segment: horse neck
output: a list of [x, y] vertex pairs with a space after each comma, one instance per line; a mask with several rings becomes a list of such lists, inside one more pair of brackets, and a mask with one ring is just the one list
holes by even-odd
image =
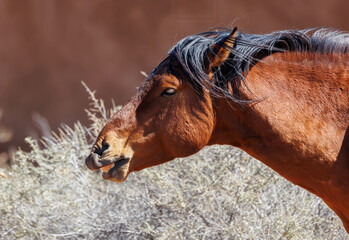
[[304, 53], [282, 53], [269, 56], [252, 68], [246, 78], [248, 87], [241, 86], [240, 93], [245, 99], [252, 100], [263, 97], [263, 100], [246, 105], [242, 105], [219, 99], [216, 116], [216, 126], [209, 144], [229, 144], [241, 148], [252, 156], [260, 160], [291, 181], [308, 189], [313, 189], [312, 185], [327, 181], [335, 163], [348, 123], [348, 106], [349, 56], [339, 56], [317, 56]]

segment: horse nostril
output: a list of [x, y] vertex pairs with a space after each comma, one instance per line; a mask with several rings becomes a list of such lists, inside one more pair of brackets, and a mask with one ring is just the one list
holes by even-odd
[[102, 156], [103, 152], [109, 148], [109, 144], [107, 142], [103, 142], [101, 147], [100, 147], [96, 145], [93, 152], [99, 155], [100, 156]]
[[103, 142], [102, 147], [102, 153], [109, 148], [109, 144], [107, 142]]

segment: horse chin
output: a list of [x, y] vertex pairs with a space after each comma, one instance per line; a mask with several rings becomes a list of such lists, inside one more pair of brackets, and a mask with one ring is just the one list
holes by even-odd
[[128, 175], [129, 171], [129, 159], [123, 159], [116, 162], [102, 168], [103, 171], [102, 176], [104, 179], [109, 180], [115, 182], [121, 182], [125, 181]]

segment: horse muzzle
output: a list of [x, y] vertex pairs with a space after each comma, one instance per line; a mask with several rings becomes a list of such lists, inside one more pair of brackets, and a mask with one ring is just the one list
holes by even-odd
[[108, 165], [110, 169], [112, 167], [109, 165], [120, 165], [119, 161], [120, 162], [122, 163], [130, 160], [129, 159], [122, 156], [120, 157], [115, 157], [112, 159], [104, 159], [101, 157], [96, 153], [92, 153], [85, 159], [85, 163], [88, 169], [89, 168], [91, 170], [97, 170], [102, 168], [103, 171], [108, 171]]

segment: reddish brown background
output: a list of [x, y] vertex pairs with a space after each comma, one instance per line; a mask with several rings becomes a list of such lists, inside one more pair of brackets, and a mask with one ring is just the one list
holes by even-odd
[[54, 130], [62, 123], [72, 124], [76, 120], [88, 123], [84, 111], [89, 102], [80, 81], [85, 81], [90, 88], [97, 90], [97, 96], [105, 99], [108, 104], [113, 97], [118, 105], [125, 103], [134, 92], [143, 79], [140, 71], [150, 72], [166, 55], [170, 47], [185, 36], [220, 26], [229, 27], [236, 25], [244, 32], [264, 33], [276, 30], [294, 28], [298, 29], [319, 26], [331, 27], [349, 31], [349, 0], [290, 0], [286, 1], [274, 0], [254, 1], [248, 0], [100, 0], [0, 0], [0, 106], [4, 111], [3, 124], [15, 131], [12, 142], [0, 145], [0, 152], [5, 150], [11, 145], [23, 145], [23, 138], [28, 135], [33, 135], [37, 129], [33, 123], [32, 114], [38, 113], [47, 119]]

